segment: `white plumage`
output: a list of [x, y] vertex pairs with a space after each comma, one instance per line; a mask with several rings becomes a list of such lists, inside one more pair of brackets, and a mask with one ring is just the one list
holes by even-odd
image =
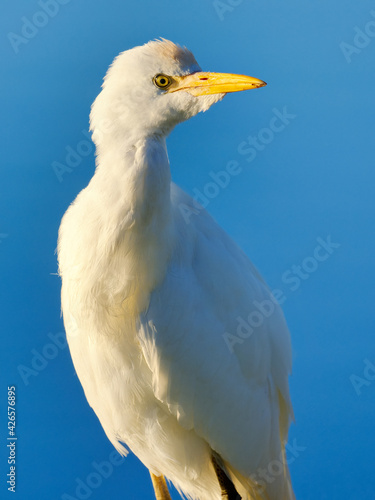
[[[284, 445], [292, 413], [288, 387], [288, 374], [291, 369], [291, 351], [289, 334], [280, 308], [275, 305], [271, 314], [263, 315], [260, 326], [236, 343], [227, 343], [231, 335], [236, 335], [240, 317], [244, 320], [256, 309], [255, 303], [270, 299], [269, 289], [246, 256], [216, 223], [205, 210], [171, 182], [165, 138], [176, 124], [206, 110], [228, 92], [264, 85], [260, 80], [250, 79], [244, 88], [245, 77], [229, 80], [218, 74], [202, 73], [191, 52], [165, 40], [151, 42], [120, 54], [108, 71], [102, 91], [92, 106], [91, 128], [97, 149], [97, 169], [88, 186], [81, 192], [65, 214], [60, 227], [58, 248], [59, 268], [62, 279], [62, 306], [66, 331], [73, 362], [89, 403], [96, 413], [108, 437], [119, 452], [125, 454], [128, 446], [155, 475], [166, 475], [182, 493], [193, 499], [219, 500], [220, 489], [211, 461], [211, 449], [219, 457], [243, 499], [290, 500], [294, 498], [284, 455]], [[267, 468], [272, 461], [278, 461], [280, 472], [267, 481], [259, 471]], [[166, 75], [168, 85], [163, 89], [164, 81], [155, 79], [155, 75]], [[193, 211], [187, 221], [186, 210]]]

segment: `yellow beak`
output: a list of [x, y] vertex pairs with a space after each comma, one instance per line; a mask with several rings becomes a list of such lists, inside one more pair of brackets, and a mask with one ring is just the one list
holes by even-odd
[[186, 91], [195, 96], [199, 96], [213, 94], [234, 92], [262, 87], [266, 85], [265, 82], [256, 78], [243, 75], [221, 73], [197, 72], [181, 77], [174, 77], [174, 81], [167, 91], [170, 92], [176, 92], [182, 90]]

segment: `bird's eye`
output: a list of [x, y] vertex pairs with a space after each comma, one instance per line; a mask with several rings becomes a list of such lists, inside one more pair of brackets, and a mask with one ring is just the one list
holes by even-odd
[[157, 74], [153, 79], [154, 84], [159, 88], [164, 89], [168, 88], [171, 84], [172, 82], [172, 78], [166, 75], [162, 74]]

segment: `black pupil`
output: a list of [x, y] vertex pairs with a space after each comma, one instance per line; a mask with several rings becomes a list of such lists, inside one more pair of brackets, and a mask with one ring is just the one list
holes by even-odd
[[161, 78], [160, 80], [160, 84], [163, 85], [167, 83], [166, 79], [165, 78]]

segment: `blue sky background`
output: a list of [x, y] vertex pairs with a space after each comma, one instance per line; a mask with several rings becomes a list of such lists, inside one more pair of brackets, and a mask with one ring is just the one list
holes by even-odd
[[[143, 2], [69, 0], [53, 17], [40, 16], [41, 6], [35, 1], [2, 2], [0, 21], [1, 89], [1, 159], [0, 236], [2, 313], [0, 498], [10, 497], [4, 478], [8, 471], [6, 443], [6, 400], [8, 384], [17, 386], [17, 498], [44, 500], [76, 498], [77, 479], [95, 481], [93, 462], [108, 461], [113, 450], [85, 399], [66, 347], [51, 347], [51, 335], [62, 333], [55, 248], [60, 219], [71, 201], [88, 182], [94, 171], [94, 153], [82, 156], [79, 164], [59, 181], [51, 165], [55, 162], [65, 163], [66, 147], [75, 148], [87, 138], [89, 107], [98, 93], [107, 67], [119, 52], [162, 36], [189, 47], [204, 70], [249, 74], [268, 81], [267, 88], [228, 96], [207, 113], [177, 127], [168, 140], [173, 179], [188, 192], [203, 191], [212, 180], [208, 173], [222, 171], [230, 160], [238, 161], [242, 171], [210, 201], [207, 209], [250, 256], [272, 288], [280, 288], [287, 297], [283, 306], [292, 333], [294, 364], [290, 385], [296, 418], [289, 435], [299, 448], [290, 469], [297, 499], [310, 500], [375, 498], [374, 450], [375, 370], [365, 369], [366, 361], [375, 364], [374, 321], [374, 156], [375, 10], [373, 2], [340, 0], [317, 2], [303, 0], [223, 1], [229, 7], [222, 11], [210, 0]], [[154, 498], [147, 471], [132, 454], [85, 497], [93, 500]], [[293, 289], [283, 274], [302, 264], [314, 266], [313, 257], [318, 238], [328, 238], [340, 245]], [[269, 141], [250, 164], [237, 148], [248, 136], [262, 133]], [[15, 51], [8, 37], [10, 31], [20, 36], [25, 17], [43, 25]], [[272, 138], [260, 129], [268, 128], [275, 111], [284, 109], [295, 118]], [[341, 42], [351, 44], [355, 51], [345, 58]], [[367, 29], [371, 36], [356, 36], [356, 28]]]

